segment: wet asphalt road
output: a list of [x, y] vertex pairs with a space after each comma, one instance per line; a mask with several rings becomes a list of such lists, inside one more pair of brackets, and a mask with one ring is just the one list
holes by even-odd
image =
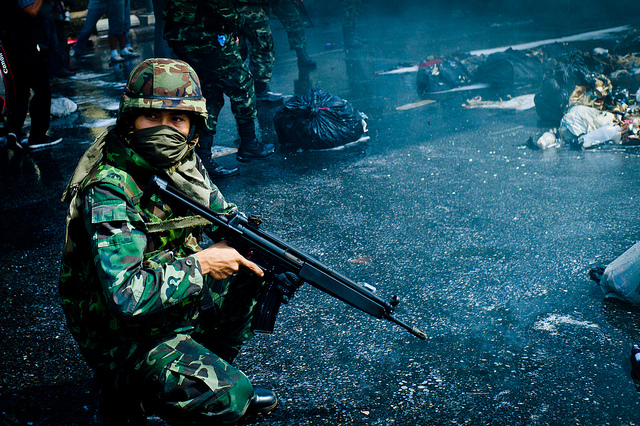
[[[528, 137], [542, 134], [550, 125], [540, 122], [535, 111], [464, 109], [460, 105], [474, 95], [495, 100], [498, 95], [535, 93], [535, 88], [525, 87], [498, 94], [495, 90], [434, 95], [435, 103], [401, 112], [395, 107], [419, 100], [414, 74], [375, 75], [400, 63], [419, 62], [431, 54], [447, 54], [558, 37], [634, 22], [633, 14], [606, 15], [589, 13], [568, 20], [539, 15], [502, 14], [454, 8], [444, 10], [387, 8], [378, 13], [363, 12], [360, 33], [370, 41], [361, 49], [344, 51], [339, 20], [319, 16], [307, 30], [310, 54], [318, 61], [318, 70], [300, 74], [280, 24], [274, 21], [277, 60], [271, 89], [291, 95], [316, 86], [345, 98], [369, 116], [370, 141], [340, 151], [318, 152], [280, 151], [273, 159], [241, 166], [241, 176], [218, 182], [222, 192], [245, 212], [262, 215], [265, 229], [300, 247], [347, 276], [376, 285], [381, 296], [401, 295], [397, 316], [423, 329], [429, 338], [422, 342], [388, 322], [371, 318], [306, 286], [281, 312], [275, 334], [256, 336], [236, 361], [255, 383], [275, 389], [280, 397], [280, 407], [267, 418], [247, 419], [244, 424], [279, 425], [447, 425], [640, 424], [640, 397], [629, 377], [629, 348], [640, 340], [637, 309], [606, 301], [588, 276], [589, 266], [608, 263], [637, 241], [640, 150], [615, 148], [581, 151], [566, 147], [536, 152], [524, 146]], [[80, 111], [52, 122], [52, 133], [65, 136], [62, 144], [24, 156], [0, 149], [0, 203], [0, 341], [0, 425], [99, 425], [91, 376], [65, 327], [56, 289], [66, 207], [58, 199], [81, 153], [115, 116], [118, 99], [133, 63], [109, 67], [104, 46], [99, 46], [74, 79], [53, 82], [54, 93], [75, 100]], [[228, 106], [221, 115], [217, 144], [232, 148], [236, 130]], [[134, 47], [146, 57], [153, 56], [149, 31], [137, 31]], [[261, 135], [268, 140], [275, 138], [270, 119], [274, 110], [260, 109]], [[234, 157], [222, 157], [222, 164], [235, 165]], [[634, 93], [640, 84], [631, 80], [629, 88]], [[610, 45], [610, 39], [588, 45]], [[153, 417], [149, 424], [164, 424]]]

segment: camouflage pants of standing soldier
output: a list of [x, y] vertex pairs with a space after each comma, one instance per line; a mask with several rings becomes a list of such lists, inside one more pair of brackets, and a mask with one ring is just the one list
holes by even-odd
[[215, 134], [219, 114], [224, 105], [224, 95], [229, 96], [232, 112], [239, 128], [253, 122], [257, 115], [256, 110], [256, 102], [253, 78], [249, 70], [242, 60], [239, 49], [232, 34], [222, 34], [210, 43], [199, 43], [169, 41], [170, 46], [178, 58], [188, 63], [193, 67], [200, 79], [203, 94], [207, 101], [207, 108], [209, 115], [207, 127]]
[[353, 29], [356, 25], [359, 12], [359, 8], [362, 0], [343, 0], [343, 6], [344, 10], [343, 19], [343, 28]]
[[[244, 342], [254, 334], [250, 331], [253, 308], [261, 286], [259, 282], [247, 278], [246, 274], [239, 274], [237, 278], [219, 281], [210, 280], [211, 306], [201, 314], [196, 330], [174, 335], [140, 352], [133, 367], [109, 377], [114, 383], [106, 389], [116, 394], [116, 401], [141, 401], [146, 412], [158, 415], [173, 425], [233, 424], [245, 413], [253, 393], [253, 387], [246, 375], [230, 364]], [[129, 413], [137, 407], [124, 408]]]
[[237, 8], [239, 13], [244, 18], [243, 25], [239, 28], [240, 48], [241, 52], [245, 49], [242, 58], [246, 60], [248, 48], [249, 64], [249, 69], [253, 76], [255, 83], [262, 83], [265, 85], [271, 81], [273, 66], [275, 58], [273, 38], [269, 24], [269, 18], [263, 7], [255, 5], [242, 5]]
[[300, 49], [304, 49], [306, 46], [306, 38], [302, 21], [298, 10], [292, 0], [271, 0], [272, 13], [280, 20], [287, 34], [291, 50]]

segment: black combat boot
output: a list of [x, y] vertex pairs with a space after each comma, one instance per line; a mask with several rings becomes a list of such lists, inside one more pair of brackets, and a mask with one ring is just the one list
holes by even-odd
[[199, 138], [199, 141], [195, 149], [196, 153], [200, 158], [211, 179], [230, 177], [239, 173], [239, 167], [230, 168], [226, 168], [220, 165], [212, 159], [211, 152], [213, 141], [213, 135], [210, 131], [204, 130]]
[[273, 391], [263, 387], [258, 386], [254, 386], [254, 393], [251, 399], [249, 406], [247, 410], [247, 414], [266, 414], [273, 410], [277, 405], [277, 396]]
[[257, 138], [255, 132], [255, 123], [252, 121], [238, 126], [238, 130], [240, 138], [240, 145], [237, 154], [237, 161], [244, 163], [254, 160], [265, 159], [275, 155], [275, 146], [272, 144], [262, 144]]
[[295, 49], [298, 60], [298, 68], [306, 68], [313, 69], [317, 68], [317, 63], [309, 56], [304, 47], [300, 48]]

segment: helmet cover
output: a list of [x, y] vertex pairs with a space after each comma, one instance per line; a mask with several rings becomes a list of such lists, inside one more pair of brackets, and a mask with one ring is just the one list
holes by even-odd
[[137, 110], [144, 109], [173, 110], [193, 113], [205, 122], [207, 118], [206, 100], [202, 94], [199, 78], [193, 68], [185, 62], [178, 60], [163, 58], [150, 58], [137, 65], [132, 71], [120, 101], [119, 112], [119, 120], [131, 115]]

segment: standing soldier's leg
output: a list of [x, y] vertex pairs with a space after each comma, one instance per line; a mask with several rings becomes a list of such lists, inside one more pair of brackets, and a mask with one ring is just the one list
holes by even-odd
[[[268, 85], [272, 77], [273, 66], [275, 58], [273, 39], [269, 23], [269, 19], [264, 9], [259, 6], [244, 6], [238, 8], [245, 21], [240, 30], [241, 39], [247, 41], [250, 47], [249, 64], [249, 69], [253, 77], [256, 97], [257, 102], [281, 103], [283, 100], [283, 96], [272, 93], [268, 90]], [[241, 49], [247, 43], [241, 43]]]
[[220, 57], [216, 59], [218, 65], [215, 72], [224, 94], [230, 98], [231, 109], [236, 121], [240, 142], [236, 159], [241, 162], [248, 162], [254, 159], [264, 159], [272, 156], [275, 152], [275, 146], [271, 144], [264, 145], [257, 138], [255, 128], [255, 120], [257, 116], [255, 90], [252, 74], [242, 60], [238, 47], [235, 42], [229, 42], [220, 48]]
[[281, 22], [287, 34], [291, 50], [295, 50], [298, 58], [298, 63], [299, 67], [308, 68], [315, 68], [317, 65], [315, 61], [309, 57], [306, 51], [306, 37], [303, 23], [298, 10], [292, 0], [271, 0], [272, 11]]
[[362, 0], [343, 0], [343, 6], [344, 10], [343, 17], [343, 30], [345, 47], [359, 47], [367, 41], [355, 35], [355, 29], [359, 12], [359, 8]]
[[202, 93], [206, 99], [208, 116], [207, 126], [201, 130], [198, 144], [195, 149], [196, 153], [201, 159], [211, 178], [222, 178], [236, 175], [239, 171], [238, 167], [228, 168], [221, 166], [211, 158], [213, 142], [213, 136], [216, 132], [219, 114], [224, 105], [224, 93], [213, 67], [218, 66], [209, 60], [220, 56], [219, 49], [211, 47], [204, 48], [194, 47], [191, 43], [171, 42], [170, 47], [177, 57], [188, 63], [194, 68], [200, 79]]
[[265, 146], [257, 139], [255, 131], [256, 105], [254, 85], [251, 73], [243, 62], [238, 48], [231, 34], [226, 36], [224, 45], [204, 48], [199, 48], [183, 42], [173, 42], [169, 44], [179, 58], [189, 63], [194, 69], [200, 78], [204, 95], [207, 100], [207, 107], [209, 115], [208, 128], [215, 133], [215, 127], [219, 113], [224, 103], [222, 92], [230, 98], [232, 112], [236, 121], [240, 138], [240, 145], [237, 156], [238, 161], [247, 162], [253, 159], [263, 159], [272, 156], [275, 152], [275, 147], [271, 144]]

